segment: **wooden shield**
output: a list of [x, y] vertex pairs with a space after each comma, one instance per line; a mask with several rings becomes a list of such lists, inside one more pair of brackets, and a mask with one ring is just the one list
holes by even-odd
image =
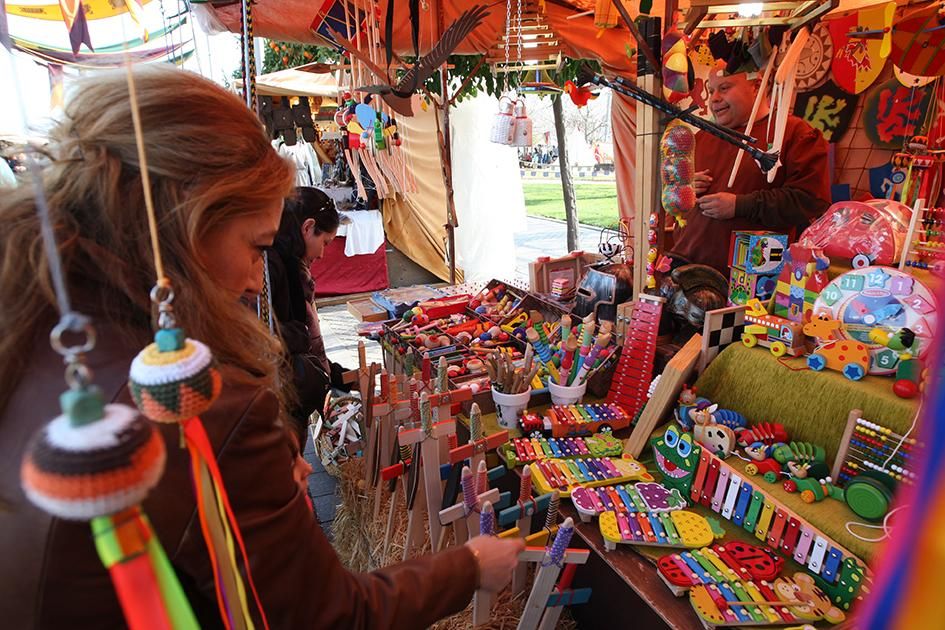
[[893, 78], [875, 87], [867, 96], [862, 113], [862, 125], [870, 141], [878, 148], [894, 150], [901, 150], [907, 140], [913, 136], [922, 133], [928, 109], [932, 100], [932, 87], [918, 88], [908, 88], [900, 84], [898, 80]]
[[945, 26], [939, 21], [939, 3], [933, 3], [927, 6], [908, 13], [895, 24], [892, 36], [892, 51], [890, 56], [894, 64], [908, 73], [920, 76], [940, 76], [945, 74], [945, 58], [942, 54], [945, 43]]
[[809, 39], [802, 52], [797, 66], [796, 77], [796, 89], [800, 92], [806, 92], [821, 86], [827, 80], [833, 56], [833, 45], [828, 27], [823, 23], [818, 23], [814, 28]]
[[922, 87], [934, 81], [936, 77], [932, 76], [920, 76], [911, 74], [903, 71], [898, 66], [894, 65], [894, 75], [899, 82], [903, 85], [910, 88], [915, 87]]
[[859, 94], [875, 82], [887, 61], [881, 55], [882, 39], [851, 38], [847, 36], [851, 31], [866, 30], [883, 30], [888, 6], [884, 4], [860, 10], [854, 13], [829, 20], [829, 28], [833, 46], [833, 54], [832, 69], [834, 82], [843, 90], [852, 94]]
[[827, 81], [825, 84], [811, 91], [798, 95], [794, 108], [794, 114], [808, 122], [811, 126], [821, 131], [828, 142], [837, 142], [847, 130], [853, 118], [859, 96], [847, 93], [840, 89], [831, 81]]

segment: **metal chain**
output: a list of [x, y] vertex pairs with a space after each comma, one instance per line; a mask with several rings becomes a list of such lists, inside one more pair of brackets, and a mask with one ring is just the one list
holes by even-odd
[[517, 62], [520, 66], [522, 62], [522, 52], [523, 48], [522, 35], [522, 10], [523, 0], [517, 0], [517, 28], [518, 32], [517, 39]]
[[506, 5], [506, 27], [504, 47], [505, 61], [505, 67], [506, 71], [503, 75], [502, 79], [503, 83], [503, 92], [508, 89], [508, 68], [510, 61], [510, 47], [511, 25], [511, 12], [512, 0], [507, 0]]

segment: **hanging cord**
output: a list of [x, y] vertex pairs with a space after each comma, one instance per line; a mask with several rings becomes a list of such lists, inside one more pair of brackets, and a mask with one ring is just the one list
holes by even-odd
[[159, 241], [156, 217], [153, 204], [150, 179], [144, 143], [135, 83], [130, 58], [126, 64], [126, 70], [133, 127], [141, 177], [143, 192], [156, 275], [156, 288], [170, 289], [170, 280], [165, 276]]
[[[96, 341], [95, 331], [88, 317], [80, 313], [73, 311], [57, 246], [40, 167], [31, 150], [25, 152], [27, 165], [33, 190], [37, 216], [40, 224], [40, 233], [54, 289], [60, 320], [50, 333], [51, 346], [64, 358], [67, 365], [66, 380], [71, 388], [76, 389], [86, 385], [90, 379], [90, 373], [82, 361], [82, 355], [92, 350]], [[12, 46], [8, 31], [3, 29], [0, 43], [8, 52], [10, 56], [11, 75], [14, 85], [21, 85], [16, 61], [12, 53]], [[66, 346], [60, 341], [64, 332], [82, 333], [86, 336], [82, 345]], [[17, 90], [17, 104], [23, 125], [27, 125], [27, 111], [21, 90]]]
[[[876, 543], [881, 542], [890, 537], [892, 533], [892, 529], [889, 524], [890, 518], [896, 513], [911, 506], [908, 505], [902, 505], [893, 509], [886, 514], [881, 525], [877, 525], [855, 521], [849, 521], [845, 523], [845, 528], [849, 534], [862, 541], [870, 543]], [[869, 529], [875, 529], [882, 530], [883, 534], [879, 537], [871, 538], [858, 534], [852, 530], [854, 526]]]

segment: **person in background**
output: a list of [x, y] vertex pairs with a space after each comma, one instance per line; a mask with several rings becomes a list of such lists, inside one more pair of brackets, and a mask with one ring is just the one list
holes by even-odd
[[[245, 545], [252, 577], [271, 628], [423, 628], [466, 607], [477, 588], [498, 592], [507, 582], [525, 543], [480, 535], [461, 545], [365, 574], [347, 570], [318, 525], [294, 476], [281, 389], [282, 345], [240, 300], [261, 292], [264, 254], [278, 232], [284, 201], [293, 192], [294, 170], [270, 145], [263, 126], [238, 96], [195, 74], [163, 63], [133, 70], [165, 272], [173, 284], [175, 317], [189, 336], [204, 342], [215, 356], [223, 381], [222, 394], [201, 417]], [[88, 523], [57, 519], [29, 503], [20, 485], [20, 463], [32, 435], [60, 412], [58, 397], [65, 389], [62, 358], [50, 346], [50, 332], [59, 317], [41, 236], [34, 187], [24, 185], [0, 195], [0, 253], [0, 296], [0, 402], [0, 617], [7, 628], [118, 628], [126, 625], [109, 573], [99, 559]], [[61, 121], [51, 130], [50, 161], [43, 171], [43, 186], [73, 308], [91, 318], [98, 340], [85, 359], [106, 401], [134, 405], [128, 387], [128, 370], [135, 355], [153, 339], [150, 293], [156, 278], [125, 71], [89, 75], [74, 84]], [[164, 474], [143, 505], [202, 628], [222, 628], [213, 571], [196, 510], [190, 460], [176, 425], [159, 425], [167, 453]], [[263, 624], [252, 605], [255, 628]]]
[[310, 187], [299, 187], [285, 205], [277, 234], [267, 256], [273, 314], [278, 322], [278, 331], [283, 341], [290, 366], [294, 388], [291, 412], [295, 420], [300, 444], [305, 444], [308, 419], [314, 411], [323, 409], [326, 398], [331, 388], [350, 392], [350, 386], [342, 383], [342, 376], [346, 369], [327, 358], [318, 316], [313, 302], [315, 287], [310, 270], [312, 263], [322, 258], [325, 248], [335, 237], [342, 220], [331, 198], [321, 190]]
[[[769, 230], [789, 233], [793, 240], [803, 229], [824, 212], [830, 203], [830, 178], [827, 155], [827, 144], [821, 133], [796, 116], [789, 115], [780, 157], [781, 165], [773, 182], [768, 184], [767, 176], [749, 156], [743, 157], [737, 176], [731, 189], [727, 185], [739, 149], [706, 132], [696, 133], [694, 189], [697, 195], [696, 207], [686, 215], [687, 226], [678, 230], [675, 244], [670, 252], [676, 263], [696, 263], [709, 265], [728, 277], [728, 254], [731, 232], [742, 230]], [[737, 72], [715, 71], [708, 79], [709, 107], [716, 123], [744, 133], [761, 81], [755, 72], [747, 72], [739, 65]], [[769, 109], [767, 98], [763, 98], [754, 124], [747, 134], [757, 139], [755, 145], [765, 151], [773, 138], [773, 128], [769, 123]]]

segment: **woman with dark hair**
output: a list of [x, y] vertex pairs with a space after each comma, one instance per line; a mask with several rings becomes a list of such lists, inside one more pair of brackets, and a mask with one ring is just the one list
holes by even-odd
[[325, 247], [335, 238], [337, 230], [344, 220], [335, 207], [333, 200], [321, 190], [310, 187], [298, 187], [295, 196], [286, 202], [278, 233], [268, 254], [272, 307], [291, 367], [296, 396], [292, 412], [298, 423], [299, 445], [304, 443], [307, 420], [313, 411], [322, 409], [328, 392], [332, 387], [346, 391], [351, 388], [343, 384], [341, 378], [344, 368], [327, 357], [313, 300], [315, 287], [310, 271], [311, 264], [322, 257]]

